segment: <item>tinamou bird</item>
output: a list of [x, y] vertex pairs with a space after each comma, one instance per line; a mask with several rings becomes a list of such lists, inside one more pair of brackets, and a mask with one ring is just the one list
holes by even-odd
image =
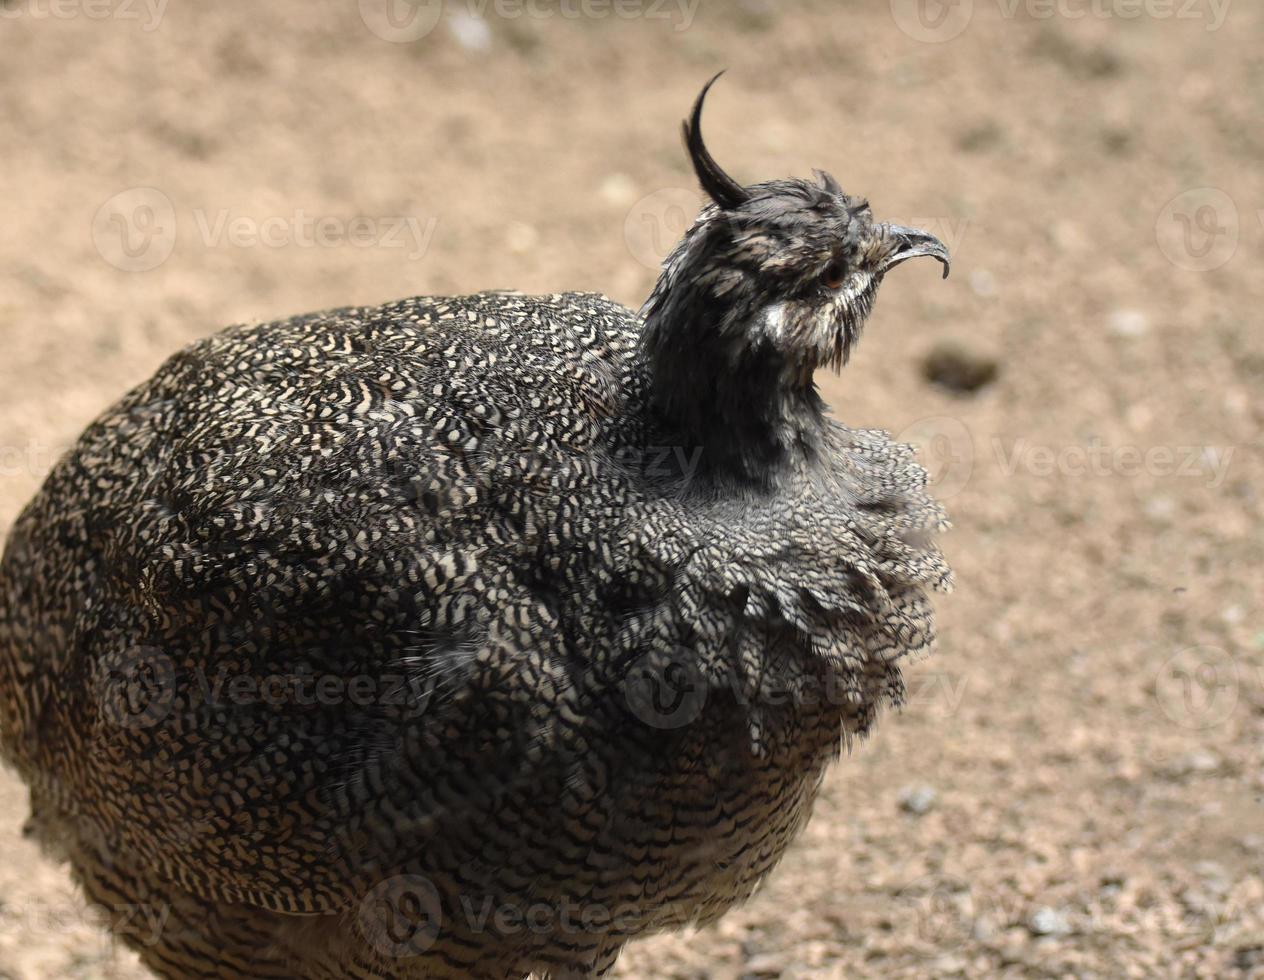
[[815, 369], [846, 363], [886, 273], [912, 256], [949, 257], [931, 234], [879, 221], [828, 174], [742, 186], [718, 166], [700, 136], [703, 89], [684, 128], [686, 150], [709, 201], [671, 253], [639, 314], [596, 294], [430, 296], [231, 328], [187, 347], [89, 427], [12, 527], [0, 572], [0, 746], [30, 789], [29, 833], [68, 864], [90, 900], [111, 911], [111, 927], [162, 977], [592, 978], [607, 975], [627, 941], [653, 932], [713, 921], [754, 891], [806, 823], [828, 764], [904, 691], [899, 662], [932, 644], [931, 594], [951, 578], [932, 537], [946, 522], [911, 448], [832, 420], [813, 380]]

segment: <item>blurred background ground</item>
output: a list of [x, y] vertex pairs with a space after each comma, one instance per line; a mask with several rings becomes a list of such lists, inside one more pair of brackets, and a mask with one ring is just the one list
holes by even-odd
[[[891, 0], [887, 2], [588, 2], [280, 0], [207, 4], [133, 0], [5, 0], [0, 5], [0, 162], [8, 187], [0, 207], [0, 526], [8, 526], [58, 454], [92, 417], [179, 347], [225, 324], [429, 292], [598, 290], [637, 306], [697, 201], [678, 142], [678, 122], [706, 76], [729, 67], [710, 104], [706, 132], [719, 161], [746, 182], [828, 167], [881, 216], [924, 225], [954, 247], [954, 277], [915, 263], [891, 275], [853, 364], [822, 383], [842, 420], [890, 429], [921, 446], [956, 523], [946, 542], [959, 590], [942, 604], [940, 649], [910, 672], [911, 703], [833, 770], [807, 833], [756, 899], [714, 928], [631, 946], [618, 975], [645, 978], [1004, 976], [1264, 976], [1264, 537], [1261, 533], [1264, 234], [1264, 10], [1243, 0]], [[130, 955], [112, 948], [59, 869], [18, 838], [26, 801], [14, 777], [0, 773], [0, 977], [141, 977]]]

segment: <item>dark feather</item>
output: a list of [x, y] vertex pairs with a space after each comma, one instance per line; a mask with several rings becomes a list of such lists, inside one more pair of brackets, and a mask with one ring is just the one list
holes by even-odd
[[724, 72], [720, 72], [707, 82], [695, 102], [690, 119], [683, 123], [683, 135], [686, 149], [703, 189], [716, 205], [726, 210], [732, 210], [740, 206], [750, 198], [748, 192], [719, 166], [705, 146], [700, 127], [702, 108], [709, 89]]

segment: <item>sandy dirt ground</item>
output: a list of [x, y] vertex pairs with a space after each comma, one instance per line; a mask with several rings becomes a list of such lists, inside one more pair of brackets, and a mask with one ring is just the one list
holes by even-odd
[[[661, 4], [543, 3], [272, 0], [268, 4], [94, 0], [4, 0], [0, 5], [0, 215], [0, 526], [6, 527], [84, 424], [179, 347], [224, 325], [332, 306], [495, 287], [600, 290], [635, 307], [649, 292], [656, 262], [698, 203], [678, 142], [678, 122], [706, 76], [729, 67], [710, 104], [707, 133], [720, 162], [746, 182], [827, 167], [885, 217], [923, 225], [953, 246], [954, 276], [942, 283], [932, 262], [891, 275], [851, 366], [821, 382], [842, 420], [896, 431], [921, 447], [955, 523], [945, 543], [959, 586], [942, 604], [939, 649], [909, 671], [911, 702], [832, 770], [811, 825], [757, 898], [712, 928], [630, 946], [617, 975], [628, 978], [1264, 976], [1264, 536], [1261, 532], [1264, 309], [1264, 10], [1243, 0], [998, 0]], [[19, 837], [26, 795], [9, 772], [0, 777], [0, 978], [144, 977], [76, 896], [65, 873]]]

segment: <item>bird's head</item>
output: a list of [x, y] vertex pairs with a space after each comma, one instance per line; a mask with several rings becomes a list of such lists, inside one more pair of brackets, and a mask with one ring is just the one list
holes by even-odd
[[[821, 409], [811, 377], [818, 367], [840, 368], [848, 360], [886, 273], [908, 259], [926, 255], [940, 261], [948, 275], [950, 254], [943, 243], [927, 232], [875, 220], [866, 199], [847, 194], [831, 174], [816, 170], [813, 180], [787, 179], [742, 186], [715, 162], [703, 141], [700, 126], [702, 106], [715, 77], [703, 88], [684, 127], [685, 148], [709, 202], [664, 262], [662, 273], [642, 312], [646, 323], [643, 344], [650, 357], [656, 401], [687, 430], [730, 424], [758, 429], [751, 415], [767, 414], [775, 443], [796, 440], [794, 420], [783, 417], [801, 407], [809, 415]], [[760, 446], [745, 447], [758, 455]]]

